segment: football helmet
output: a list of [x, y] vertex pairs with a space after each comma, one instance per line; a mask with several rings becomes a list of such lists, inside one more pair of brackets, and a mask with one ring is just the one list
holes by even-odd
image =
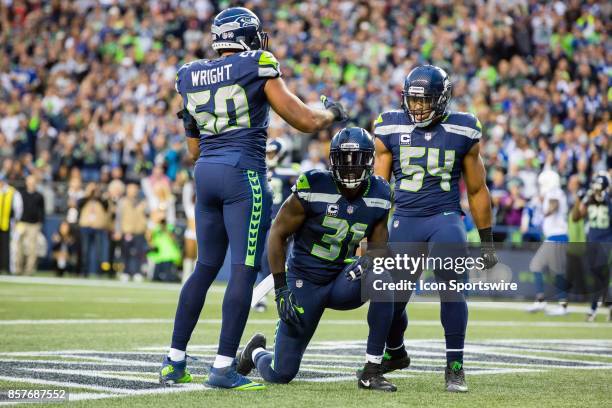
[[425, 127], [431, 124], [435, 120], [443, 116], [451, 99], [452, 87], [450, 80], [446, 72], [441, 68], [431, 65], [423, 65], [415, 68], [407, 75], [402, 93], [402, 108], [417, 127]]
[[223, 50], [249, 51], [262, 49], [267, 51], [268, 41], [267, 33], [262, 30], [262, 26], [258, 17], [251, 11], [243, 7], [233, 7], [225, 10], [216, 15], [213, 21], [211, 29], [212, 35], [212, 48], [219, 53]]
[[288, 155], [288, 149], [286, 145], [286, 142], [281, 139], [273, 139], [269, 140], [266, 146], [266, 162], [269, 168], [274, 168], [283, 162]]
[[332, 139], [330, 149], [330, 170], [335, 181], [345, 188], [352, 189], [359, 187], [363, 181], [367, 180], [373, 174], [374, 158], [374, 141], [372, 136], [364, 129], [356, 127], [342, 128]]
[[609, 190], [610, 186], [610, 182], [608, 174], [604, 171], [599, 171], [601, 172], [596, 173], [592, 180], [591, 185], [591, 190], [596, 201], [601, 202], [604, 200], [606, 194]]

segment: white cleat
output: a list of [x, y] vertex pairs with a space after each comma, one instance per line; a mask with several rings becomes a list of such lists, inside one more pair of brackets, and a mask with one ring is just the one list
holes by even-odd
[[567, 309], [567, 307], [564, 307], [560, 305], [559, 305], [554, 308], [547, 310], [546, 311], [546, 315], [551, 316], [564, 316], [568, 314], [569, 313]]
[[122, 273], [119, 278], [120, 281], [123, 282], [129, 282], [130, 280], [130, 275], [126, 273]]
[[595, 310], [591, 309], [586, 315], [586, 316], [585, 320], [588, 322], [595, 322], [596, 317], [597, 313], [597, 310]]
[[531, 305], [526, 308], [526, 311], [530, 313], [534, 313], [542, 311], [544, 311], [546, 308], [547, 303], [546, 302], [542, 302], [536, 301]]

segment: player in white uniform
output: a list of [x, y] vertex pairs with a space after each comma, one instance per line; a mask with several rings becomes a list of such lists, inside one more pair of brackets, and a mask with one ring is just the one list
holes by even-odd
[[542, 311], [546, 309], [546, 303], [544, 297], [544, 283], [543, 272], [547, 270], [555, 275], [555, 285], [559, 292], [559, 307], [545, 311], [550, 315], [562, 315], [567, 314], [567, 299], [565, 274], [566, 264], [566, 253], [568, 238], [568, 210], [567, 197], [560, 187], [560, 177], [555, 171], [547, 169], [540, 174], [538, 181], [542, 203], [542, 212], [543, 216], [542, 229], [544, 237], [544, 241], [532, 259], [529, 268], [534, 273], [536, 289], [536, 300], [533, 305], [529, 306], [527, 311], [532, 312]]
[[190, 180], [185, 183], [182, 192], [182, 203], [184, 210], [187, 224], [184, 234], [184, 249], [183, 268], [182, 281], [184, 284], [193, 270], [195, 260], [197, 257], [197, 246], [195, 226], [195, 194], [193, 186], [193, 182]]

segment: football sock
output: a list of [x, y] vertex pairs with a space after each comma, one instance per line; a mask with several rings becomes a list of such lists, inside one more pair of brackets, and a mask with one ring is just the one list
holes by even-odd
[[568, 285], [564, 275], [558, 274], [555, 277], [555, 288], [558, 292], [558, 298], [560, 303], [564, 302], [567, 303], [567, 295]]
[[401, 358], [407, 355], [407, 353], [404, 344], [402, 344], [396, 347], [392, 347], [386, 346], [385, 353], [389, 355], [389, 357], [393, 359], [400, 358]]
[[537, 300], [541, 302], [544, 298], [544, 282], [543, 273], [541, 272], [534, 272], [534, 282], [537, 295]]
[[266, 353], [266, 351], [264, 348], [260, 347], [259, 347], [255, 349], [254, 349], [251, 357], [253, 362], [256, 363], [256, 360], [259, 353]]
[[168, 358], [172, 361], [176, 362], [184, 360], [186, 357], [186, 352], [183, 350], [179, 350], [174, 348], [170, 348], [170, 350], [168, 354]]
[[213, 364], [214, 369], [215, 368], [222, 368], [230, 366], [233, 362], [235, 358], [231, 357], [220, 355], [217, 354]]
[[381, 364], [382, 363], [383, 355], [375, 355], [367, 354], [366, 352], [366, 362], [377, 364]]
[[257, 276], [257, 270], [243, 264], [232, 264], [230, 278], [225, 293], [222, 306], [222, 323], [218, 349], [217, 354], [227, 356], [235, 356], [238, 349], [240, 340], [242, 336], [250, 310], [250, 305], [252, 297], [253, 286]]
[[367, 355], [376, 356], [382, 356], [384, 353], [386, 340], [393, 320], [393, 310], [394, 304], [391, 302], [370, 302], [367, 318], [369, 329], [366, 351]]
[[175, 317], [171, 348], [182, 350], [186, 350], [188, 342], [198, 320], [203, 307], [207, 291], [216, 277], [221, 265], [215, 266], [210, 266], [196, 261], [195, 270], [184, 284], [180, 294], [179, 300]]
[[446, 344], [446, 355], [448, 363], [457, 361], [463, 363], [463, 352], [468, 316], [467, 304], [464, 298], [463, 302], [456, 301], [452, 302], [441, 302], [441, 319], [445, 334]]
[[386, 342], [387, 348], [392, 347], [396, 347], [404, 344], [404, 333], [408, 325], [408, 320], [407, 313], [405, 309], [406, 303], [402, 302], [394, 303], [394, 314], [393, 321], [388, 334]]

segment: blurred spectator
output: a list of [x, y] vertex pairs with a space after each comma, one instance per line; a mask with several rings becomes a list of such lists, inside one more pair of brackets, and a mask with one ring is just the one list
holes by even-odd
[[147, 219], [146, 202], [139, 197], [140, 190], [138, 184], [134, 183], [129, 183], [126, 192], [126, 196], [119, 201], [115, 221], [115, 229], [121, 238], [122, 244], [121, 250], [123, 258], [124, 272], [121, 278], [124, 282], [132, 278], [136, 281], [142, 280], [142, 268], [145, 262], [146, 243], [145, 234], [147, 227]]
[[107, 210], [108, 210], [108, 203], [102, 199], [98, 186], [92, 182], [87, 185], [84, 198], [79, 202], [79, 218], [80, 234], [82, 257], [82, 266], [85, 276], [98, 275], [101, 270], [106, 272], [110, 270], [110, 266], [108, 262], [109, 246], [108, 227], [109, 222]]
[[[324, 93], [344, 103], [355, 125], [369, 127], [381, 110], [400, 109], [400, 94], [405, 75], [417, 64], [435, 63], [447, 70], [453, 83], [452, 109], [472, 112], [479, 117], [485, 132], [480, 144], [494, 203], [496, 237], [511, 236], [516, 228], [517, 196], [527, 201], [522, 217], [526, 238], [537, 236], [536, 180], [545, 165], [558, 170], [563, 188], [574, 174], [583, 188], [595, 172], [611, 168], [612, 146], [610, 142], [608, 5], [594, 1], [538, 2], [386, 0], [355, 3], [335, 0], [330, 2], [261, 0], [244, 3], [258, 14], [271, 38], [271, 50], [280, 61], [286, 84], [309, 104], [321, 106], [317, 96]], [[0, 169], [12, 187], [21, 188], [27, 175], [40, 174], [46, 205], [75, 224], [79, 208], [74, 204], [84, 198], [83, 183], [95, 181], [102, 191], [111, 180], [141, 180], [149, 211], [163, 210], [168, 224], [174, 226], [183, 214], [180, 201], [183, 183], [178, 175], [192, 165], [186, 158], [182, 125], [175, 115], [183, 103], [174, 90], [175, 70], [184, 62], [217, 56], [210, 46], [210, 22], [219, 8], [244, 2], [214, 2], [210, 0], [110, 2], [38, 0], [5, 2], [0, 10]], [[325, 168], [331, 131], [308, 136], [297, 135], [272, 113], [269, 132], [271, 137], [286, 136], [290, 141], [292, 160], [303, 164], [303, 171]]]
[[[185, 282], [193, 271], [195, 261], [197, 257], [196, 225], [195, 220], [195, 203], [196, 199], [193, 182], [189, 180], [183, 185], [182, 196], [182, 203], [186, 219], [186, 227], [184, 235], [184, 247], [183, 268], [182, 281]], [[187, 173], [183, 173], [183, 177], [188, 177]]]
[[167, 223], [165, 217], [165, 212], [162, 210], [157, 210], [152, 215], [152, 226], [147, 232], [147, 240], [149, 244], [150, 250], [147, 256], [154, 266], [153, 273], [153, 280], [158, 281], [180, 281], [177, 271], [177, 268], [181, 261], [181, 253], [173, 232], [173, 226]]
[[67, 272], [74, 272], [76, 267], [76, 255], [77, 251], [76, 240], [71, 231], [70, 225], [67, 221], [63, 221], [60, 225], [57, 232], [53, 234], [51, 239], [52, 245], [52, 251], [54, 267], [57, 276], [62, 276]]
[[11, 268], [10, 251], [13, 226], [15, 222], [18, 222], [21, 218], [23, 210], [23, 204], [19, 191], [7, 183], [6, 179], [4, 174], [0, 172], [0, 273], [4, 272], [11, 273]]
[[20, 192], [23, 204], [23, 211], [20, 220], [16, 226], [16, 247], [15, 274], [20, 275], [32, 275], [36, 272], [37, 266], [38, 251], [37, 249], [38, 237], [41, 231], [45, 218], [45, 207], [43, 195], [37, 191], [37, 181], [36, 176], [31, 175], [26, 178], [26, 188]]

